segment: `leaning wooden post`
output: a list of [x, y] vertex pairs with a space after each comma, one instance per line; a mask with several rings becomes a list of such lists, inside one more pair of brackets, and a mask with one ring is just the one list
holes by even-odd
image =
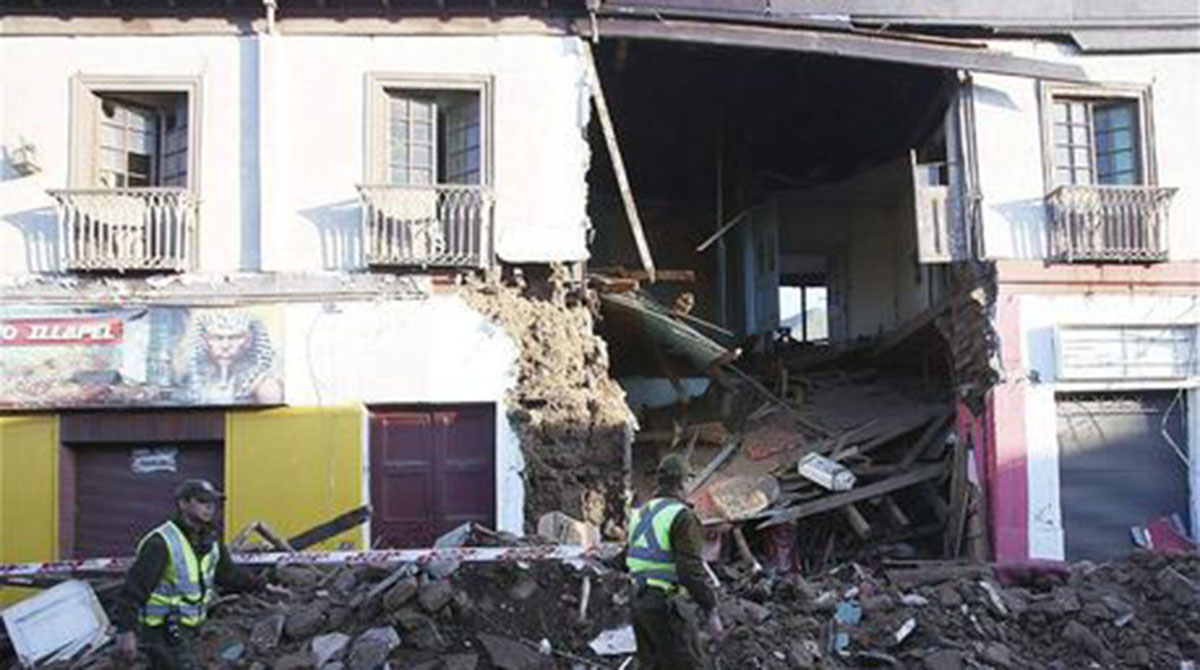
[[648, 281], [652, 283], [656, 281], [655, 265], [647, 242], [628, 179], [613, 124], [602, 89], [590, 44], [583, 42], [583, 46], [586, 57], [587, 78], [592, 100], [597, 112], [627, 216], [643, 267], [647, 274]]

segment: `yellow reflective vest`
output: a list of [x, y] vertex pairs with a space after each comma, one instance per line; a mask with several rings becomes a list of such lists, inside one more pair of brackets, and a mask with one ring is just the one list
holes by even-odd
[[686, 507], [683, 502], [669, 498], [655, 498], [634, 510], [630, 524], [631, 529], [626, 552], [626, 564], [630, 573], [639, 584], [671, 591], [678, 586], [678, 578], [670, 538], [670, 529], [676, 517]]
[[168, 614], [174, 613], [182, 625], [193, 627], [198, 626], [205, 620], [208, 606], [214, 597], [213, 589], [220, 552], [218, 542], [214, 540], [206, 554], [199, 560], [184, 532], [172, 521], [167, 521], [147, 534], [139, 544], [139, 552], [144, 542], [157, 535], [163, 539], [168, 550], [168, 562], [160, 581], [151, 593], [142, 609], [140, 620], [143, 625], [153, 627], [163, 625]]

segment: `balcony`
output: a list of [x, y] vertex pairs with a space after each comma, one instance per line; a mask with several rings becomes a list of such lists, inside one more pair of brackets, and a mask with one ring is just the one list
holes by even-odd
[[483, 268], [490, 265], [492, 254], [493, 200], [492, 192], [484, 187], [461, 185], [402, 186], [398, 185], [360, 185], [358, 189], [363, 203], [363, 218], [366, 261], [368, 265], [407, 268]]
[[63, 269], [70, 271], [118, 271], [182, 272], [193, 268], [196, 250], [196, 229], [199, 203], [193, 194], [183, 188], [156, 187], [152, 188], [124, 188], [52, 190], [48, 192], [57, 202], [59, 214], [59, 237], [62, 248]]
[[1069, 262], [1125, 263], [1153, 263], [1167, 260], [1168, 207], [1177, 189], [1149, 186], [1065, 185], [1057, 188], [1045, 198], [1049, 220], [1049, 257], [1054, 260]]

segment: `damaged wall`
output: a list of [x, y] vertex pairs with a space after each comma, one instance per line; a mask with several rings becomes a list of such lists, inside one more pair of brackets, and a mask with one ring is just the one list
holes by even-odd
[[817, 254], [826, 256], [827, 279], [830, 283], [830, 331], [849, 338], [873, 336], [892, 329], [915, 317], [931, 305], [930, 269], [919, 266], [916, 259], [916, 243], [911, 184], [908, 163], [906, 159], [892, 162], [845, 182], [779, 196], [780, 251], [784, 254]]
[[618, 538], [624, 535], [626, 450], [633, 437], [632, 418], [619, 385], [610, 377], [606, 342], [593, 333], [593, 316], [587, 295], [567, 288], [552, 279], [549, 286], [532, 292], [516, 286], [476, 285], [464, 293], [464, 300], [501, 327], [516, 341], [519, 353], [516, 383], [506, 394], [507, 413], [521, 439], [521, 448], [526, 464], [525, 528], [528, 533], [541, 515], [555, 510], [594, 523], [609, 537]]
[[[997, 405], [996, 429], [1000, 443], [1010, 445], [1003, 449], [998, 466], [1004, 478], [999, 483], [997, 506], [1020, 513], [1020, 517], [1010, 519], [1008, 528], [998, 530], [1007, 535], [1023, 531], [1028, 557], [1061, 560], [1065, 557], [1062, 501], [1060, 497], [1060, 449], [1055, 395], [1064, 392], [1111, 392], [1130, 394], [1148, 390], [1181, 390], [1186, 395], [1184, 406], [1188, 414], [1185, 449], [1190, 449], [1191, 522], [1193, 534], [1200, 530], [1200, 472], [1196, 467], [1200, 452], [1197, 428], [1200, 424], [1200, 407], [1197, 403], [1198, 370], [1187, 378], [1175, 380], [1134, 379], [1062, 380], [1057, 378], [1062, 353], [1055, 330], [1064, 325], [1164, 324], [1193, 329], [1200, 328], [1200, 302], [1195, 296], [1082, 295], [1008, 295], [1003, 298], [1007, 309], [1001, 311], [1001, 334], [1012, 333], [1005, 341], [1004, 382], [995, 393], [1004, 400]], [[1018, 493], [1005, 486], [1012, 474], [1018, 474], [1026, 481]], [[1020, 557], [1019, 544], [1008, 543], [998, 558]]]
[[[509, 388], [515, 383], [518, 350], [508, 335], [473, 309], [455, 292], [438, 292], [423, 300], [367, 301], [291, 305], [286, 308], [286, 384], [288, 405], [316, 408], [350, 404], [375, 405], [449, 403], [490, 403], [502, 408]], [[518, 436], [504, 412], [496, 411], [496, 505], [498, 529], [519, 533], [524, 526], [525, 490], [521, 473], [525, 466]], [[364, 458], [364, 482], [369, 480]]]

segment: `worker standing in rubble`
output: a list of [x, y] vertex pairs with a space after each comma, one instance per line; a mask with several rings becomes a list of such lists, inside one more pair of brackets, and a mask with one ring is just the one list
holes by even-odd
[[175, 511], [169, 519], [146, 535], [139, 543], [135, 560], [127, 574], [114, 619], [118, 632], [116, 656], [131, 663], [140, 648], [149, 658], [149, 670], [202, 670], [195, 654], [197, 631], [205, 619], [217, 585], [232, 590], [248, 590], [256, 586], [256, 578], [233, 564], [227, 549], [219, 539], [215, 521], [218, 504], [225, 496], [205, 479], [190, 479], [180, 485], [174, 493]]
[[696, 622], [685, 615], [680, 601], [684, 590], [690, 595], [706, 618], [708, 632], [713, 641], [720, 641], [725, 634], [716, 606], [716, 598], [706, 579], [706, 573], [701, 556], [702, 538], [700, 521], [685, 501], [684, 483], [689, 475], [689, 465], [684, 457], [672, 454], [663, 459], [656, 471], [658, 489], [655, 497], [636, 509], [632, 515], [626, 553], [626, 564], [634, 582], [632, 605], [633, 625], [636, 639], [639, 670], [690, 670], [705, 667], [706, 661], [699, 640]]

